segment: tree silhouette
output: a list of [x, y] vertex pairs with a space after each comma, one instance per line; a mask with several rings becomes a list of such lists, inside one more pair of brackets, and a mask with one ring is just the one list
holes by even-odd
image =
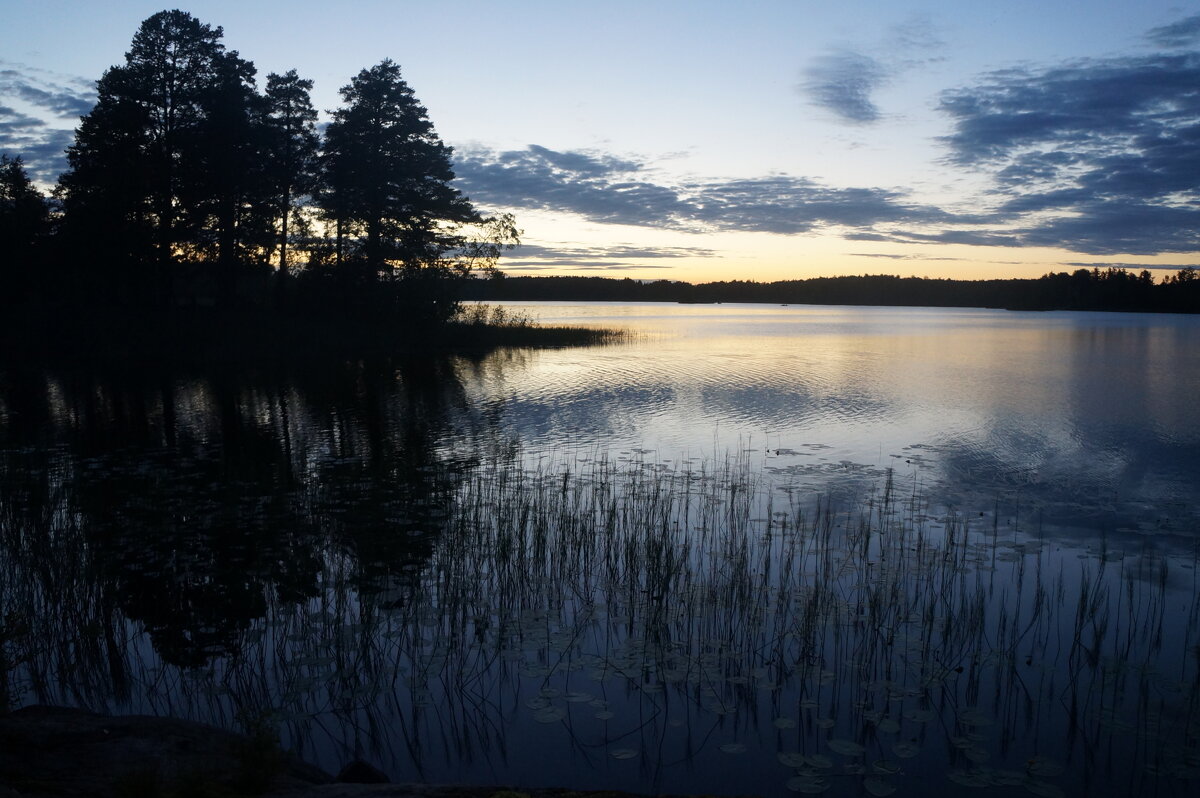
[[274, 238], [268, 209], [272, 194], [264, 164], [270, 144], [263, 121], [266, 111], [265, 101], [256, 91], [254, 83], [255, 67], [231, 51], [214, 61], [214, 79], [202, 97], [205, 114], [198, 128], [200, 135], [195, 152], [198, 170], [189, 187], [197, 193], [189, 204], [196, 215], [195, 244], [209, 262], [216, 262], [221, 301], [227, 305], [234, 301], [238, 265], [249, 263], [264, 263]]
[[47, 203], [39, 190], [32, 183], [19, 156], [11, 159], [6, 155], [0, 154], [0, 303], [14, 303], [24, 295], [31, 281], [30, 271], [34, 266], [34, 250], [49, 230], [49, 215]]
[[152, 273], [158, 302], [172, 300], [173, 263], [214, 257], [223, 266], [223, 283], [228, 291], [228, 273], [244, 248], [257, 243], [249, 212], [260, 199], [261, 170], [253, 168], [262, 158], [252, 105], [255, 99], [253, 65], [221, 45], [222, 29], [203, 24], [184, 11], [159, 11], [140, 25], [123, 65], [111, 67], [98, 82], [98, 105], [82, 119], [74, 143], [68, 150], [69, 169], [60, 182], [68, 222], [91, 248], [97, 240], [108, 267], [133, 269], [132, 281], [143, 284]]
[[327, 131], [324, 152], [325, 187], [321, 200], [327, 216], [339, 227], [339, 258], [347, 260], [349, 241], [354, 240], [355, 254], [371, 276], [398, 276], [435, 265], [446, 252], [460, 244], [460, 225], [482, 221], [470, 202], [448, 183], [455, 177], [450, 162], [451, 149], [441, 142], [423, 108], [391, 59], [360, 72], [340, 93], [346, 105], [336, 111]]
[[267, 111], [266, 122], [269, 138], [267, 172], [273, 195], [273, 204], [277, 229], [279, 275], [284, 277], [288, 275], [289, 222], [300, 210], [298, 201], [315, 190], [319, 139], [315, 129], [317, 114], [312, 105], [309, 93], [313, 86], [312, 81], [301, 79], [294, 69], [282, 74], [268, 74], [266, 90]]

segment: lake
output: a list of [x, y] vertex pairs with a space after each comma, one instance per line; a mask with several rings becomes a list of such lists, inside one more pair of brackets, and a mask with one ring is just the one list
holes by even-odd
[[235, 729], [266, 724], [302, 756], [331, 771], [360, 756], [400, 780], [719, 794], [888, 794], [1192, 795], [1200, 778], [1200, 591], [1195, 578], [1200, 514], [1200, 318], [1162, 314], [1026, 313], [968, 309], [514, 302], [508, 309], [543, 321], [626, 329], [623, 340], [604, 346], [294, 368], [93, 370], [14, 362], [0, 371], [0, 703], [52, 703], [191, 718]]

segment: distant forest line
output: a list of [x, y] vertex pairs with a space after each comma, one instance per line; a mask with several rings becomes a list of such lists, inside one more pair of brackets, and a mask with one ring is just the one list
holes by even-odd
[[954, 280], [884, 275], [844, 276], [765, 282], [734, 280], [695, 284], [669, 280], [647, 281], [589, 276], [514, 276], [498, 273], [490, 279], [468, 281], [463, 298], [478, 301], [648, 301], [694, 303], [733, 302], [761, 303], [960, 307], [977, 307], [1019, 310], [1078, 310], [1200, 313], [1200, 270], [1185, 268], [1157, 283], [1147, 269], [1135, 274], [1119, 267], [1047, 274], [1037, 279]]

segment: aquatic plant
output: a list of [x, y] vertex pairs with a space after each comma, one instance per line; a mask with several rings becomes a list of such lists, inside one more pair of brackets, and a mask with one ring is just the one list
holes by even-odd
[[872, 795], [960, 786], [1021, 786], [1036, 794], [1188, 794], [1199, 774], [1200, 600], [1193, 559], [1161, 555], [1151, 547], [1081, 549], [1032, 531], [1004, 527], [992, 516], [930, 508], [916, 485], [902, 490], [889, 473], [875, 492], [848, 506], [806, 495], [736, 456], [657, 463], [647, 451], [538, 454], [508, 449], [468, 468], [423, 465], [426, 489], [395, 504], [377, 535], [404, 537], [405, 547], [371, 547], [326, 493], [298, 487], [289, 496], [319, 528], [320, 589], [307, 600], [277, 592], [226, 653], [195, 669], [170, 665], [147, 646], [143, 631], [114, 613], [93, 547], [65, 509], [46, 515], [35, 533], [27, 516], [3, 515], [2, 600], [45, 626], [44, 647], [19, 659], [11, 677], [29, 698], [185, 716], [233, 726], [242, 715], [278, 722], [285, 744], [317, 759], [366, 757], [413, 778], [556, 782], [678, 792], [701, 780], [711, 792], [860, 790]]

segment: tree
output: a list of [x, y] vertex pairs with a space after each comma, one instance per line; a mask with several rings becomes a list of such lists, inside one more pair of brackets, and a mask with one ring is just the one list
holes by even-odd
[[298, 200], [312, 192], [316, 186], [317, 157], [319, 141], [315, 128], [317, 114], [312, 105], [309, 93], [313, 86], [312, 81], [301, 79], [293, 69], [282, 75], [268, 74], [266, 90], [266, 122], [269, 138], [267, 173], [272, 192], [279, 251], [279, 274], [285, 278], [288, 272], [289, 221], [299, 210]]
[[0, 301], [13, 303], [22, 296], [30, 282], [30, 271], [33, 267], [35, 249], [49, 229], [49, 210], [45, 199], [29, 178], [20, 157], [11, 158], [0, 153], [0, 265]]
[[101, 255], [110, 269], [126, 269], [135, 289], [143, 287], [152, 274], [158, 301], [171, 301], [173, 265], [182, 260], [214, 259], [230, 269], [256, 231], [246, 212], [260, 199], [253, 181], [262, 173], [253, 167], [261, 158], [254, 104], [254, 66], [221, 44], [222, 28], [204, 25], [184, 11], [162, 11], [142, 22], [122, 65], [108, 69], [98, 83], [98, 105], [82, 119], [74, 143], [68, 150], [69, 170], [59, 182], [67, 220], [81, 247]]
[[[321, 200], [325, 211], [339, 228], [339, 239], [356, 238], [356, 252], [370, 274], [388, 276], [434, 266], [447, 251], [459, 245], [458, 233], [460, 225], [482, 221], [468, 199], [452, 186], [451, 149], [442, 143], [395, 62], [388, 60], [362, 71], [339, 91], [346, 105], [336, 111], [326, 133], [324, 152], [325, 190]], [[344, 243], [338, 251], [345, 258]]]
[[193, 152], [198, 169], [187, 188], [194, 192], [187, 203], [195, 215], [194, 244], [202, 259], [215, 264], [222, 303], [233, 303], [239, 265], [256, 263], [264, 264], [274, 238], [269, 210], [272, 193], [265, 166], [270, 143], [265, 123], [266, 101], [255, 90], [253, 64], [230, 51], [215, 60], [213, 80], [202, 95], [204, 116], [197, 128], [200, 135]]

